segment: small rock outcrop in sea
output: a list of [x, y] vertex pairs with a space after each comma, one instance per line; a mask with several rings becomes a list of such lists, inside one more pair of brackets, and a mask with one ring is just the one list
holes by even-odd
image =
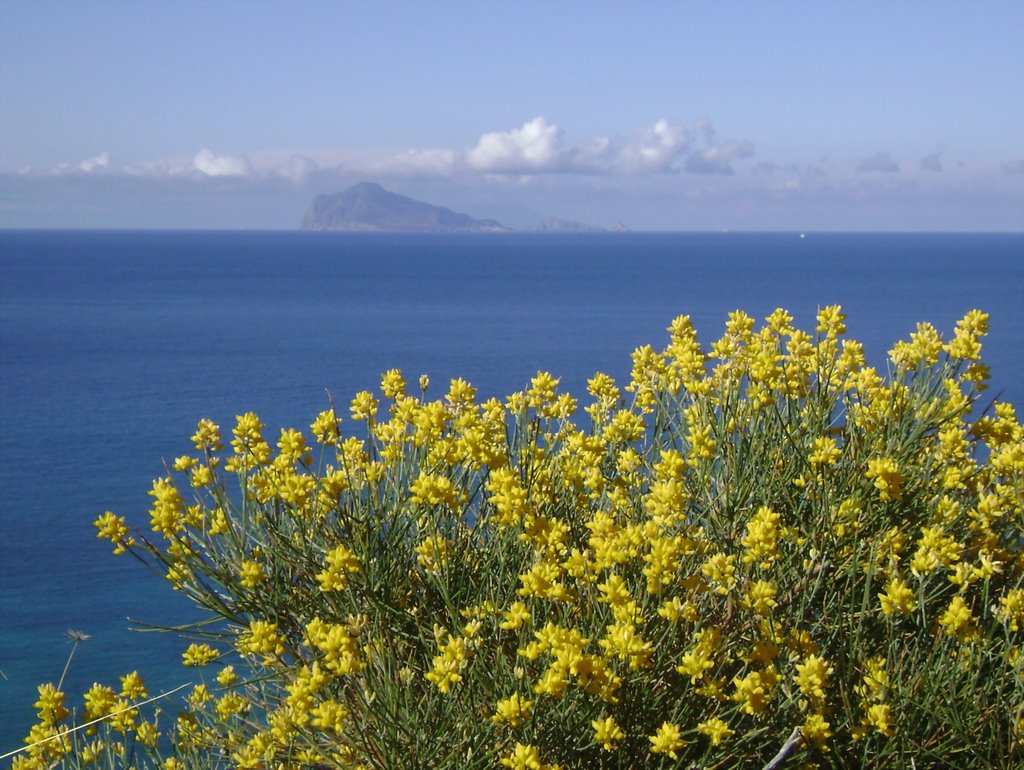
[[540, 232], [588, 233], [607, 232], [604, 228], [590, 225], [571, 220], [552, 218], [547, 218], [540, 223], [536, 229]]
[[334, 195], [318, 195], [312, 202], [301, 223], [301, 230], [330, 231], [369, 232], [503, 232], [510, 230], [494, 220], [478, 219], [385, 190], [379, 184], [362, 182]]

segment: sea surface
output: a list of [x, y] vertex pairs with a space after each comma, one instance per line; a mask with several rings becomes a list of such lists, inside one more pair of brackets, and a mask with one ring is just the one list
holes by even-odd
[[138, 668], [155, 694], [189, 680], [191, 671], [178, 666], [184, 643], [172, 634], [129, 632], [130, 618], [156, 624], [182, 623], [195, 615], [167, 584], [129, 556], [114, 557], [91, 523], [108, 509], [145, 528], [151, 480], [163, 474], [163, 462], [191, 450], [189, 438], [199, 417], [210, 417], [228, 432], [237, 413], [259, 412], [272, 440], [282, 426], [306, 427], [332, 394], [341, 406], [358, 390], [376, 387], [381, 372], [397, 366], [412, 380], [427, 372], [434, 392], [445, 393], [449, 378], [464, 376], [486, 397], [518, 390], [539, 370], [548, 370], [583, 401], [586, 379], [597, 370], [627, 380], [632, 350], [644, 344], [663, 347], [672, 318], [690, 314], [705, 345], [719, 337], [728, 311], [741, 308], [760, 319], [781, 305], [812, 331], [817, 307], [840, 303], [848, 315], [848, 333], [866, 345], [873, 363], [884, 366], [885, 351], [926, 319], [947, 334], [962, 315], [976, 306], [992, 314], [985, 355], [993, 373], [991, 393], [1024, 409], [1024, 235], [874, 234], [759, 234], [411, 235], [278, 232], [190, 232], [0, 231], [0, 754], [17, 747], [32, 723], [37, 683], [58, 680], [72, 646], [65, 631], [76, 628], [92, 636], [78, 648], [64, 684], [76, 703], [94, 680], [117, 685], [117, 677]]

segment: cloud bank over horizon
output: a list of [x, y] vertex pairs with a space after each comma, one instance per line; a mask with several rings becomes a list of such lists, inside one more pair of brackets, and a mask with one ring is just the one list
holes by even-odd
[[265, 150], [239, 154], [219, 153], [205, 146], [191, 156], [152, 159], [142, 164], [114, 166], [109, 151], [77, 163], [62, 162], [50, 168], [38, 169], [0, 170], [0, 173], [55, 175], [102, 172], [153, 177], [240, 177], [273, 175], [300, 181], [314, 171], [362, 172], [387, 176], [445, 177], [472, 173], [519, 176], [542, 174], [624, 175], [678, 173], [734, 175], [733, 162], [752, 157], [756, 147], [750, 140], [719, 142], [710, 120], [702, 120], [694, 130], [660, 119], [631, 138], [597, 134], [575, 145], [566, 144], [564, 128], [540, 115], [513, 129], [487, 132], [465, 148], [380, 148], [332, 147], [307, 150]]
[[[363, 174], [388, 178], [410, 177], [445, 178], [478, 174], [490, 177], [514, 177], [520, 180], [538, 175], [570, 175], [620, 177], [668, 174], [737, 176], [737, 164], [755, 158], [758, 146], [749, 139], [720, 141], [712, 121], [704, 118], [692, 128], [660, 119], [629, 137], [597, 134], [572, 145], [566, 142], [566, 129], [540, 115], [512, 129], [484, 132], [478, 139], [462, 148], [324, 147], [319, 148], [254, 150], [238, 153], [220, 153], [205, 145], [191, 155], [157, 158], [141, 163], [117, 165], [107, 149], [81, 161], [65, 161], [46, 168], [0, 169], [0, 175], [52, 177], [71, 175], [122, 175], [144, 178], [245, 178], [266, 180], [275, 177], [301, 183], [314, 174]], [[913, 161], [902, 164], [887, 151], [882, 150], [846, 163], [832, 162], [832, 173], [899, 174], [914, 170]], [[822, 163], [802, 165], [780, 159], [764, 159], [740, 169], [751, 177], [801, 168], [818, 170], [820, 176], [827, 174]], [[938, 173], [944, 172], [945, 147], [920, 157], [916, 170]], [[1000, 161], [997, 166], [1013, 174], [1024, 160], [1013, 158]]]
[[[555, 205], [541, 213], [611, 226], [607, 216], [618, 198], [621, 216], [653, 230], [683, 226], [698, 201], [722, 207], [728, 199], [738, 214], [721, 220], [733, 227], [764, 227], [764, 213], [786, 206], [812, 211], [820, 199], [839, 209], [875, 198], [924, 207], [927, 201], [994, 198], [995, 203], [970, 204], [973, 209], [1004, 213], [986, 227], [1024, 229], [1024, 221], [1011, 213], [1016, 202], [1024, 209], [1024, 190], [1020, 173], [1024, 160], [1011, 158], [985, 168], [943, 164], [946, 148], [900, 161], [885, 150], [847, 159], [822, 158], [812, 164], [761, 156], [752, 139], [722, 139], [710, 118], [689, 126], [660, 119], [627, 135], [596, 134], [571, 142], [565, 127], [540, 115], [507, 130], [486, 131], [461, 147], [339, 147], [221, 152], [205, 145], [192, 153], [121, 165], [107, 149], [79, 161], [65, 161], [49, 168], [0, 171], [0, 189], [8, 200], [0, 205], [0, 226], [36, 226], [39, 221], [61, 226], [60, 215], [51, 213], [62, 205], [82, 211], [103, 209], [109, 203], [133, 196], [136, 201], [194, 195], [211, 209], [245, 211], [244, 202], [261, 199], [267, 212], [259, 221], [274, 222], [273, 199], [292, 211], [314, 193], [335, 191], [356, 181], [373, 180], [444, 203], [452, 201], [499, 219], [550, 194]], [[205, 211], [200, 219], [184, 218], [183, 225], [218, 226]]]

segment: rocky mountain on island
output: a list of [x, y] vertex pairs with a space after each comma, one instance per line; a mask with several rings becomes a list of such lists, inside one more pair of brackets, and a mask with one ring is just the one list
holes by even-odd
[[390, 192], [376, 183], [362, 182], [334, 195], [318, 195], [312, 202], [301, 223], [301, 230], [364, 232], [504, 232], [509, 229], [492, 219], [475, 219], [467, 215]]

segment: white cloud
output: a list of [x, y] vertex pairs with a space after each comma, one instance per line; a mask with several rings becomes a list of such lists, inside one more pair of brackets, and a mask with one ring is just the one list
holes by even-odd
[[156, 178], [199, 176], [192, 158], [187, 157], [176, 157], [159, 159], [142, 163], [123, 166], [120, 170], [126, 176]]
[[541, 115], [511, 130], [486, 132], [464, 150], [445, 148], [414, 148], [335, 147], [258, 150], [236, 155], [217, 153], [205, 146], [193, 155], [164, 157], [114, 168], [108, 151], [78, 163], [57, 165], [45, 172], [52, 176], [102, 172], [107, 174], [158, 179], [181, 178], [189, 179], [244, 178], [258, 184], [284, 179], [298, 185], [307, 184], [311, 177], [324, 178], [358, 176], [368, 178], [455, 178], [481, 174], [487, 177], [527, 180], [534, 175], [565, 174], [594, 174], [610, 176], [632, 176], [683, 171], [705, 174], [733, 174], [732, 162], [753, 155], [754, 145], [749, 142], [718, 142], [712, 123], [706, 120], [691, 128], [660, 119], [631, 138], [597, 134], [572, 145], [565, 144], [563, 128]]
[[518, 128], [509, 131], [485, 133], [463, 156], [463, 164], [469, 169], [490, 174], [591, 173], [647, 174], [679, 171], [681, 167], [692, 173], [717, 174], [733, 174], [732, 161], [752, 156], [755, 146], [749, 142], [718, 143], [711, 121], [703, 120], [694, 131], [661, 119], [642, 132], [637, 140], [630, 142], [602, 135], [595, 136], [574, 147], [564, 147], [562, 128], [540, 116]]
[[664, 119], [660, 119], [644, 133], [639, 143], [625, 146], [621, 156], [623, 168], [628, 172], [658, 172], [671, 170], [679, 157], [686, 153], [691, 143], [690, 133], [684, 126], [673, 126]]
[[400, 153], [388, 153], [352, 162], [346, 170], [364, 172], [389, 176], [448, 176], [453, 173], [457, 159], [457, 152], [446, 149], [410, 149]]
[[79, 164], [79, 169], [84, 172], [89, 173], [98, 170], [109, 168], [111, 157], [109, 153], [105, 151], [96, 156], [85, 160]]
[[302, 155], [292, 154], [285, 162], [274, 169], [277, 174], [291, 180], [296, 183], [302, 183], [312, 173], [316, 171], [318, 167], [316, 163], [311, 159]]
[[193, 165], [195, 169], [208, 176], [244, 176], [250, 172], [251, 168], [249, 161], [243, 156], [217, 155], [207, 148], [202, 148], [193, 159]]
[[300, 183], [313, 174], [395, 177], [424, 177], [431, 178], [452, 176], [458, 164], [459, 153], [449, 149], [437, 148], [397, 150], [393, 148], [304, 148], [299, 150], [256, 151], [247, 155], [254, 177], [266, 178], [281, 177]]
[[478, 171], [493, 173], [524, 173], [555, 170], [562, 166], [565, 159], [561, 150], [562, 130], [557, 124], [550, 123], [543, 117], [538, 117], [526, 123], [520, 128], [505, 132], [494, 132], [483, 134], [475, 146], [465, 152], [465, 161], [472, 168]]
[[685, 168], [687, 172], [698, 174], [710, 174], [733, 175], [732, 160], [750, 157], [754, 154], [754, 145], [749, 142], [731, 142], [724, 144], [716, 144], [690, 154], [686, 157]]
[[602, 135], [598, 135], [586, 140], [580, 145], [571, 149], [566, 152], [566, 165], [565, 170], [586, 173], [604, 172], [617, 160], [623, 148], [621, 141], [614, 138]]

